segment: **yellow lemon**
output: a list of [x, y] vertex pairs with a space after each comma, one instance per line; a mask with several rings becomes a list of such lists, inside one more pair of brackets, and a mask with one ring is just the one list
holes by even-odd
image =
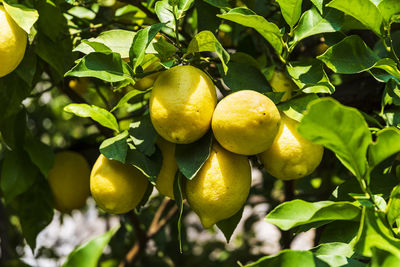
[[108, 159], [103, 155], [101, 154], [93, 167], [90, 178], [90, 188], [92, 195], [98, 206], [107, 212], [117, 214], [125, 213], [135, 208], [141, 201], [147, 189], [149, 182], [142, 172], [132, 165], [122, 163], [118, 161]]
[[221, 100], [216, 107], [212, 120], [212, 128], [214, 135], [220, 144], [226, 149], [237, 154], [248, 155], [252, 155], [260, 153], [266, 150], [272, 143], [279, 129], [280, 121], [280, 115], [278, 110], [274, 103], [269, 98], [262, 94], [251, 90], [243, 90], [231, 94]]
[[173, 188], [175, 175], [178, 169], [178, 167], [175, 158], [175, 144], [167, 141], [164, 139], [159, 137], [156, 143], [161, 150], [163, 159], [161, 169], [157, 178], [155, 186], [160, 193], [174, 200], [174, 193]]
[[213, 146], [209, 157], [193, 180], [186, 181], [186, 196], [190, 206], [197, 215], [199, 216], [203, 226], [207, 228], [220, 221], [229, 218], [238, 212], [244, 204], [248, 196], [251, 184], [251, 169], [247, 157], [229, 152], [215, 143]]
[[154, 83], [157, 78], [161, 73], [162, 72], [157, 72], [152, 74], [151, 74], [144, 77], [140, 79], [135, 83], [133, 87], [138, 90], [144, 91], [153, 86]]
[[27, 41], [27, 35], [25, 31], [17, 25], [17, 23], [9, 16], [5, 10], [4, 6], [0, 6], [0, 78], [12, 72], [19, 64], [23, 58], [25, 52]]
[[184, 144], [191, 143], [202, 137], [209, 129], [213, 112], [217, 101], [216, 92], [214, 85], [208, 76], [200, 70], [191, 66], [177, 66], [162, 72], [155, 82], [153, 88], [150, 99], [150, 114], [153, 125], [159, 135], [168, 141], [175, 143]]
[[84, 206], [89, 195], [89, 189], [90, 171], [89, 166], [85, 158], [78, 153], [72, 151], [56, 152], [54, 164], [48, 175], [48, 180], [53, 196], [56, 209], [62, 212], [68, 212], [74, 209], [78, 209]]
[[282, 115], [282, 124], [272, 146], [266, 151], [260, 154], [259, 157], [265, 168], [270, 174], [279, 179], [285, 180], [298, 179], [303, 177], [312, 173], [321, 162], [323, 154], [323, 146], [315, 144], [303, 138], [297, 131], [298, 122], [289, 118], [285, 115]]
[[73, 79], [69, 81], [69, 87], [78, 94], [81, 95], [85, 94], [89, 86], [89, 79], [85, 77], [84, 77], [77, 79]]
[[275, 71], [272, 76], [269, 82], [274, 92], [282, 92], [286, 93], [282, 96], [281, 101], [285, 101], [290, 99], [292, 95], [292, 91], [293, 91], [297, 89], [297, 87], [293, 81], [282, 72], [278, 71]]

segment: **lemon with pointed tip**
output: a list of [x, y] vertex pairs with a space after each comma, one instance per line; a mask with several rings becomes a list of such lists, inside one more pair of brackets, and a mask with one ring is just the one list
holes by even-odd
[[110, 213], [117, 214], [125, 213], [135, 208], [140, 202], [145, 194], [149, 184], [147, 179], [142, 172], [132, 165], [122, 163], [118, 161], [109, 159], [101, 154], [96, 161], [91, 172], [90, 179], [90, 190], [93, 197], [99, 207], [105, 211]]
[[168, 141], [175, 143], [184, 144], [191, 143], [199, 139], [207, 132], [210, 127], [212, 115], [217, 102], [216, 91], [214, 85], [208, 76], [202, 71], [192, 66], [177, 66], [162, 72], [155, 82], [151, 93], [149, 109], [152, 123], [159, 135]]
[[260, 160], [264, 165], [264, 167], [268, 173], [279, 179], [286, 180], [299, 179], [312, 173], [318, 166], [322, 160], [323, 152], [323, 146], [316, 144], [314, 144], [310, 141], [303, 138], [297, 131], [298, 122], [282, 114], [282, 123], [278, 133], [271, 147], [267, 150], [259, 155]]
[[280, 71], [275, 71], [272, 76], [269, 82], [274, 92], [284, 92], [284, 95], [282, 96], [281, 101], [285, 101], [289, 100], [292, 96], [292, 92], [297, 89], [296, 85], [287, 75]]
[[255, 91], [249, 90], [243, 90], [231, 94], [222, 99], [218, 104], [214, 112], [212, 120], [212, 128], [214, 135], [219, 143], [226, 149], [237, 154], [248, 155], [252, 155], [260, 153], [266, 150], [272, 143], [279, 129], [280, 121], [280, 115], [278, 110], [274, 103], [266, 96]]
[[13, 71], [19, 65], [23, 58], [25, 52], [27, 41], [27, 34], [8, 14], [4, 7], [0, 5], [0, 77], [5, 76]]
[[220, 221], [231, 217], [239, 211], [243, 206], [249, 194], [251, 183], [251, 169], [247, 157], [229, 152], [216, 143], [214, 143], [209, 157], [197, 174], [192, 180], [186, 181], [186, 196], [190, 206], [199, 217], [203, 226], [208, 228]]
[[162, 154], [162, 159], [163, 157], [161, 169], [157, 177], [155, 188], [159, 191], [159, 193], [172, 199], [174, 199], [174, 191], [173, 189], [175, 177], [178, 167], [175, 158], [175, 144], [168, 141], [160, 137], [159, 137], [156, 143], [160, 149]]
[[78, 209], [84, 206], [89, 195], [89, 189], [90, 171], [89, 166], [85, 158], [77, 152], [69, 151], [63, 151], [55, 154], [54, 164], [48, 174], [48, 180], [53, 196], [55, 207], [58, 210], [62, 212], [69, 212], [74, 209]]

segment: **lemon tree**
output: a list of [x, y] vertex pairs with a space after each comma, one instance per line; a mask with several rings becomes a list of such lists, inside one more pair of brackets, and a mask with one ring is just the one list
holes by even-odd
[[[0, 266], [203, 266], [400, 266], [399, 217], [400, 85], [400, 2], [396, 0], [170, 0], [2, 0], [0, 8]], [[51, 231], [56, 224], [63, 227], [77, 218], [90, 218], [106, 226], [104, 233], [81, 244], [75, 243], [82, 238], [73, 236], [59, 243], [59, 234]], [[308, 232], [313, 242], [302, 243], [302, 232]], [[76, 227], [89, 234], [84, 222]], [[51, 247], [47, 242], [54, 236], [56, 242]]]

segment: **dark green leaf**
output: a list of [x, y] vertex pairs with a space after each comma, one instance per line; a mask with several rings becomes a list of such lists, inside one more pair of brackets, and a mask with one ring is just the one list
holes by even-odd
[[279, 110], [283, 112], [289, 117], [294, 120], [299, 121], [303, 118], [303, 114], [306, 110], [309, 103], [319, 98], [316, 94], [308, 94], [303, 96], [294, 98], [287, 101], [281, 103], [277, 106]]
[[[67, 20], [64, 16], [60, 6], [55, 4], [51, 1], [35, 1], [35, 7], [39, 13], [38, 26], [39, 32], [38, 30], [38, 35], [44, 34], [46, 36], [52, 41], [56, 44], [60, 41], [64, 39], [65, 40], [69, 39], [70, 43], [71, 38], [65, 38], [65, 35], [68, 31], [67, 24]], [[59, 58], [55, 58], [54, 60], [59, 60]], [[72, 50], [70, 48], [69, 52]], [[38, 44], [41, 42], [37, 42]]]
[[137, 149], [128, 149], [126, 160], [126, 164], [127, 163], [131, 164], [140, 170], [149, 180], [152, 184], [155, 184], [156, 180], [161, 168], [162, 162], [162, 156], [161, 152], [157, 147], [155, 152], [152, 156], [148, 157]]
[[377, 137], [375, 143], [370, 144], [368, 156], [369, 163], [372, 168], [377, 165], [390, 156], [396, 153], [400, 152], [400, 131], [393, 127], [389, 128], [386, 128], [376, 133]]
[[26, 51], [23, 59], [16, 69], [15, 71], [16, 71], [20, 78], [24, 80], [29, 86], [32, 86], [32, 82], [37, 68], [37, 56], [34, 52], [34, 50], [32, 47], [28, 47]]
[[[217, 28], [218, 29], [221, 22], [221, 19], [216, 16], [220, 13], [220, 8], [213, 6], [215, 5], [210, 2], [215, 2], [220, 1], [218, 0], [216, 1], [195, 0], [195, 7], [197, 11], [197, 15], [199, 19], [198, 18], [197, 24], [197, 28], [199, 32], [203, 31], [204, 30], [208, 30], [212, 32], [216, 32]], [[223, 1], [228, 2], [225, 0], [219, 0], [221, 1]]]
[[220, 221], [216, 224], [218, 228], [222, 231], [226, 239], [227, 243], [229, 243], [231, 237], [241, 219], [243, 213], [244, 207], [237, 212], [237, 213], [229, 218]]
[[352, 240], [354, 240], [357, 234], [359, 225], [359, 222], [351, 221], [335, 221], [323, 227], [320, 239], [320, 243], [337, 242], [343, 242], [352, 244]]
[[124, 131], [122, 132], [116, 136], [107, 139], [102, 142], [99, 149], [101, 154], [105, 155], [108, 158], [113, 160], [117, 160], [123, 163], [125, 163], [125, 161], [128, 149], [127, 139], [128, 139], [128, 131]]
[[178, 236], [180, 253], [182, 253], [182, 220], [184, 205], [183, 206], [184, 197], [183, 186], [183, 182], [184, 182], [182, 173], [178, 171], [175, 176], [173, 188], [174, 193], [174, 197], [179, 210], [179, 216], [177, 225], [178, 231]]
[[200, 170], [204, 163], [208, 158], [210, 153], [212, 141], [212, 135], [210, 131], [200, 139], [193, 143], [189, 144], [176, 144], [175, 157], [179, 169], [186, 178], [190, 180], [194, 178], [198, 171]]
[[23, 5], [17, 4], [8, 4], [4, 1], [3, 0], [3, 5], [7, 12], [20, 27], [28, 34], [30, 33], [30, 30], [35, 23], [38, 19], [39, 15], [37, 11], [37, 10], [29, 8]]
[[215, 7], [223, 9], [230, 8], [231, 8], [231, 5], [228, 0], [201, 0]]
[[24, 148], [27, 152], [31, 160], [40, 170], [44, 177], [47, 177], [48, 173], [48, 171], [52, 168], [54, 161], [54, 153], [51, 147], [34, 138], [30, 138], [24, 142]]
[[283, 17], [287, 23], [291, 28], [297, 23], [299, 19], [301, 14], [302, 0], [277, 0], [278, 5], [279, 4], [282, 14]]
[[[389, 201], [387, 208], [387, 219], [390, 226], [392, 226], [396, 220], [398, 220], [400, 217], [400, 186], [396, 186], [391, 193]], [[400, 225], [398, 226], [399, 228], [400, 226]]]
[[16, 114], [8, 118], [1, 122], [0, 127], [1, 135], [3, 140], [11, 150], [15, 150], [18, 148], [22, 148], [25, 137], [26, 126], [27, 120], [26, 111], [23, 109]]
[[153, 126], [151, 122], [150, 115], [148, 114], [142, 117], [140, 121], [131, 123], [129, 130], [129, 134], [132, 141], [136, 148], [147, 156], [151, 156], [155, 151], [155, 143], [158, 135]]

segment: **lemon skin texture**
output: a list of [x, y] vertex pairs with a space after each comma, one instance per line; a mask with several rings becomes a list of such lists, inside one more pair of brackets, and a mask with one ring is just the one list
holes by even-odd
[[296, 90], [297, 88], [293, 81], [282, 72], [278, 71], [275, 71], [272, 76], [269, 82], [274, 92], [282, 92], [286, 93], [282, 96], [281, 101], [285, 101], [289, 100], [292, 96], [292, 91]]
[[263, 164], [267, 172], [278, 179], [287, 180], [299, 179], [312, 173], [321, 162], [323, 154], [323, 146], [315, 144], [303, 138], [297, 131], [298, 122], [282, 114], [282, 123], [279, 131], [271, 147], [266, 151], [259, 155], [260, 160]]
[[162, 72], [155, 82], [152, 91], [150, 99], [150, 114], [153, 125], [158, 134], [166, 140], [174, 143], [185, 144], [191, 143], [199, 139], [206, 133], [210, 126], [212, 115], [217, 102], [216, 91], [214, 85], [208, 76], [200, 70], [192, 66], [177, 66]]
[[175, 144], [165, 140], [159, 137], [156, 143], [160, 149], [162, 154], [163, 159], [161, 169], [157, 178], [155, 187], [161, 194], [170, 198], [174, 200], [174, 194], [173, 187], [174, 183], [175, 175], [178, 169], [178, 167], [175, 158]]
[[153, 86], [154, 83], [157, 78], [161, 73], [162, 72], [157, 72], [152, 74], [151, 74], [144, 77], [139, 80], [135, 83], [133, 87], [138, 90], [144, 91]]
[[280, 121], [280, 115], [278, 110], [274, 103], [267, 97], [255, 91], [249, 90], [243, 90], [231, 94], [222, 99], [218, 104], [214, 112], [212, 120], [212, 128], [214, 135], [220, 144], [226, 149], [237, 154], [248, 155], [252, 155], [260, 153], [266, 150], [272, 143], [279, 129]]
[[229, 218], [238, 212], [244, 204], [248, 196], [251, 184], [251, 169], [247, 157], [229, 152], [216, 143], [213, 146], [209, 157], [197, 174], [192, 180], [186, 181], [186, 196], [190, 206], [194, 212], [198, 215], [204, 228], [208, 228], [220, 221]]
[[105, 211], [110, 213], [117, 214], [125, 213], [135, 208], [141, 201], [147, 189], [149, 182], [142, 172], [132, 165], [122, 163], [118, 161], [108, 159], [103, 155], [101, 154], [96, 161], [91, 172], [90, 181], [90, 191], [98, 206]]
[[17, 25], [17, 23], [9, 16], [5, 10], [4, 6], [0, 6], [0, 78], [12, 72], [19, 64], [23, 58], [25, 52], [27, 41], [27, 35], [25, 31]]
[[84, 206], [89, 193], [90, 170], [89, 165], [84, 157], [78, 153], [71, 151], [65, 151], [56, 153], [53, 167], [50, 170], [48, 174], [48, 180], [54, 199], [55, 208], [61, 212], [69, 212], [74, 209], [78, 209]]

